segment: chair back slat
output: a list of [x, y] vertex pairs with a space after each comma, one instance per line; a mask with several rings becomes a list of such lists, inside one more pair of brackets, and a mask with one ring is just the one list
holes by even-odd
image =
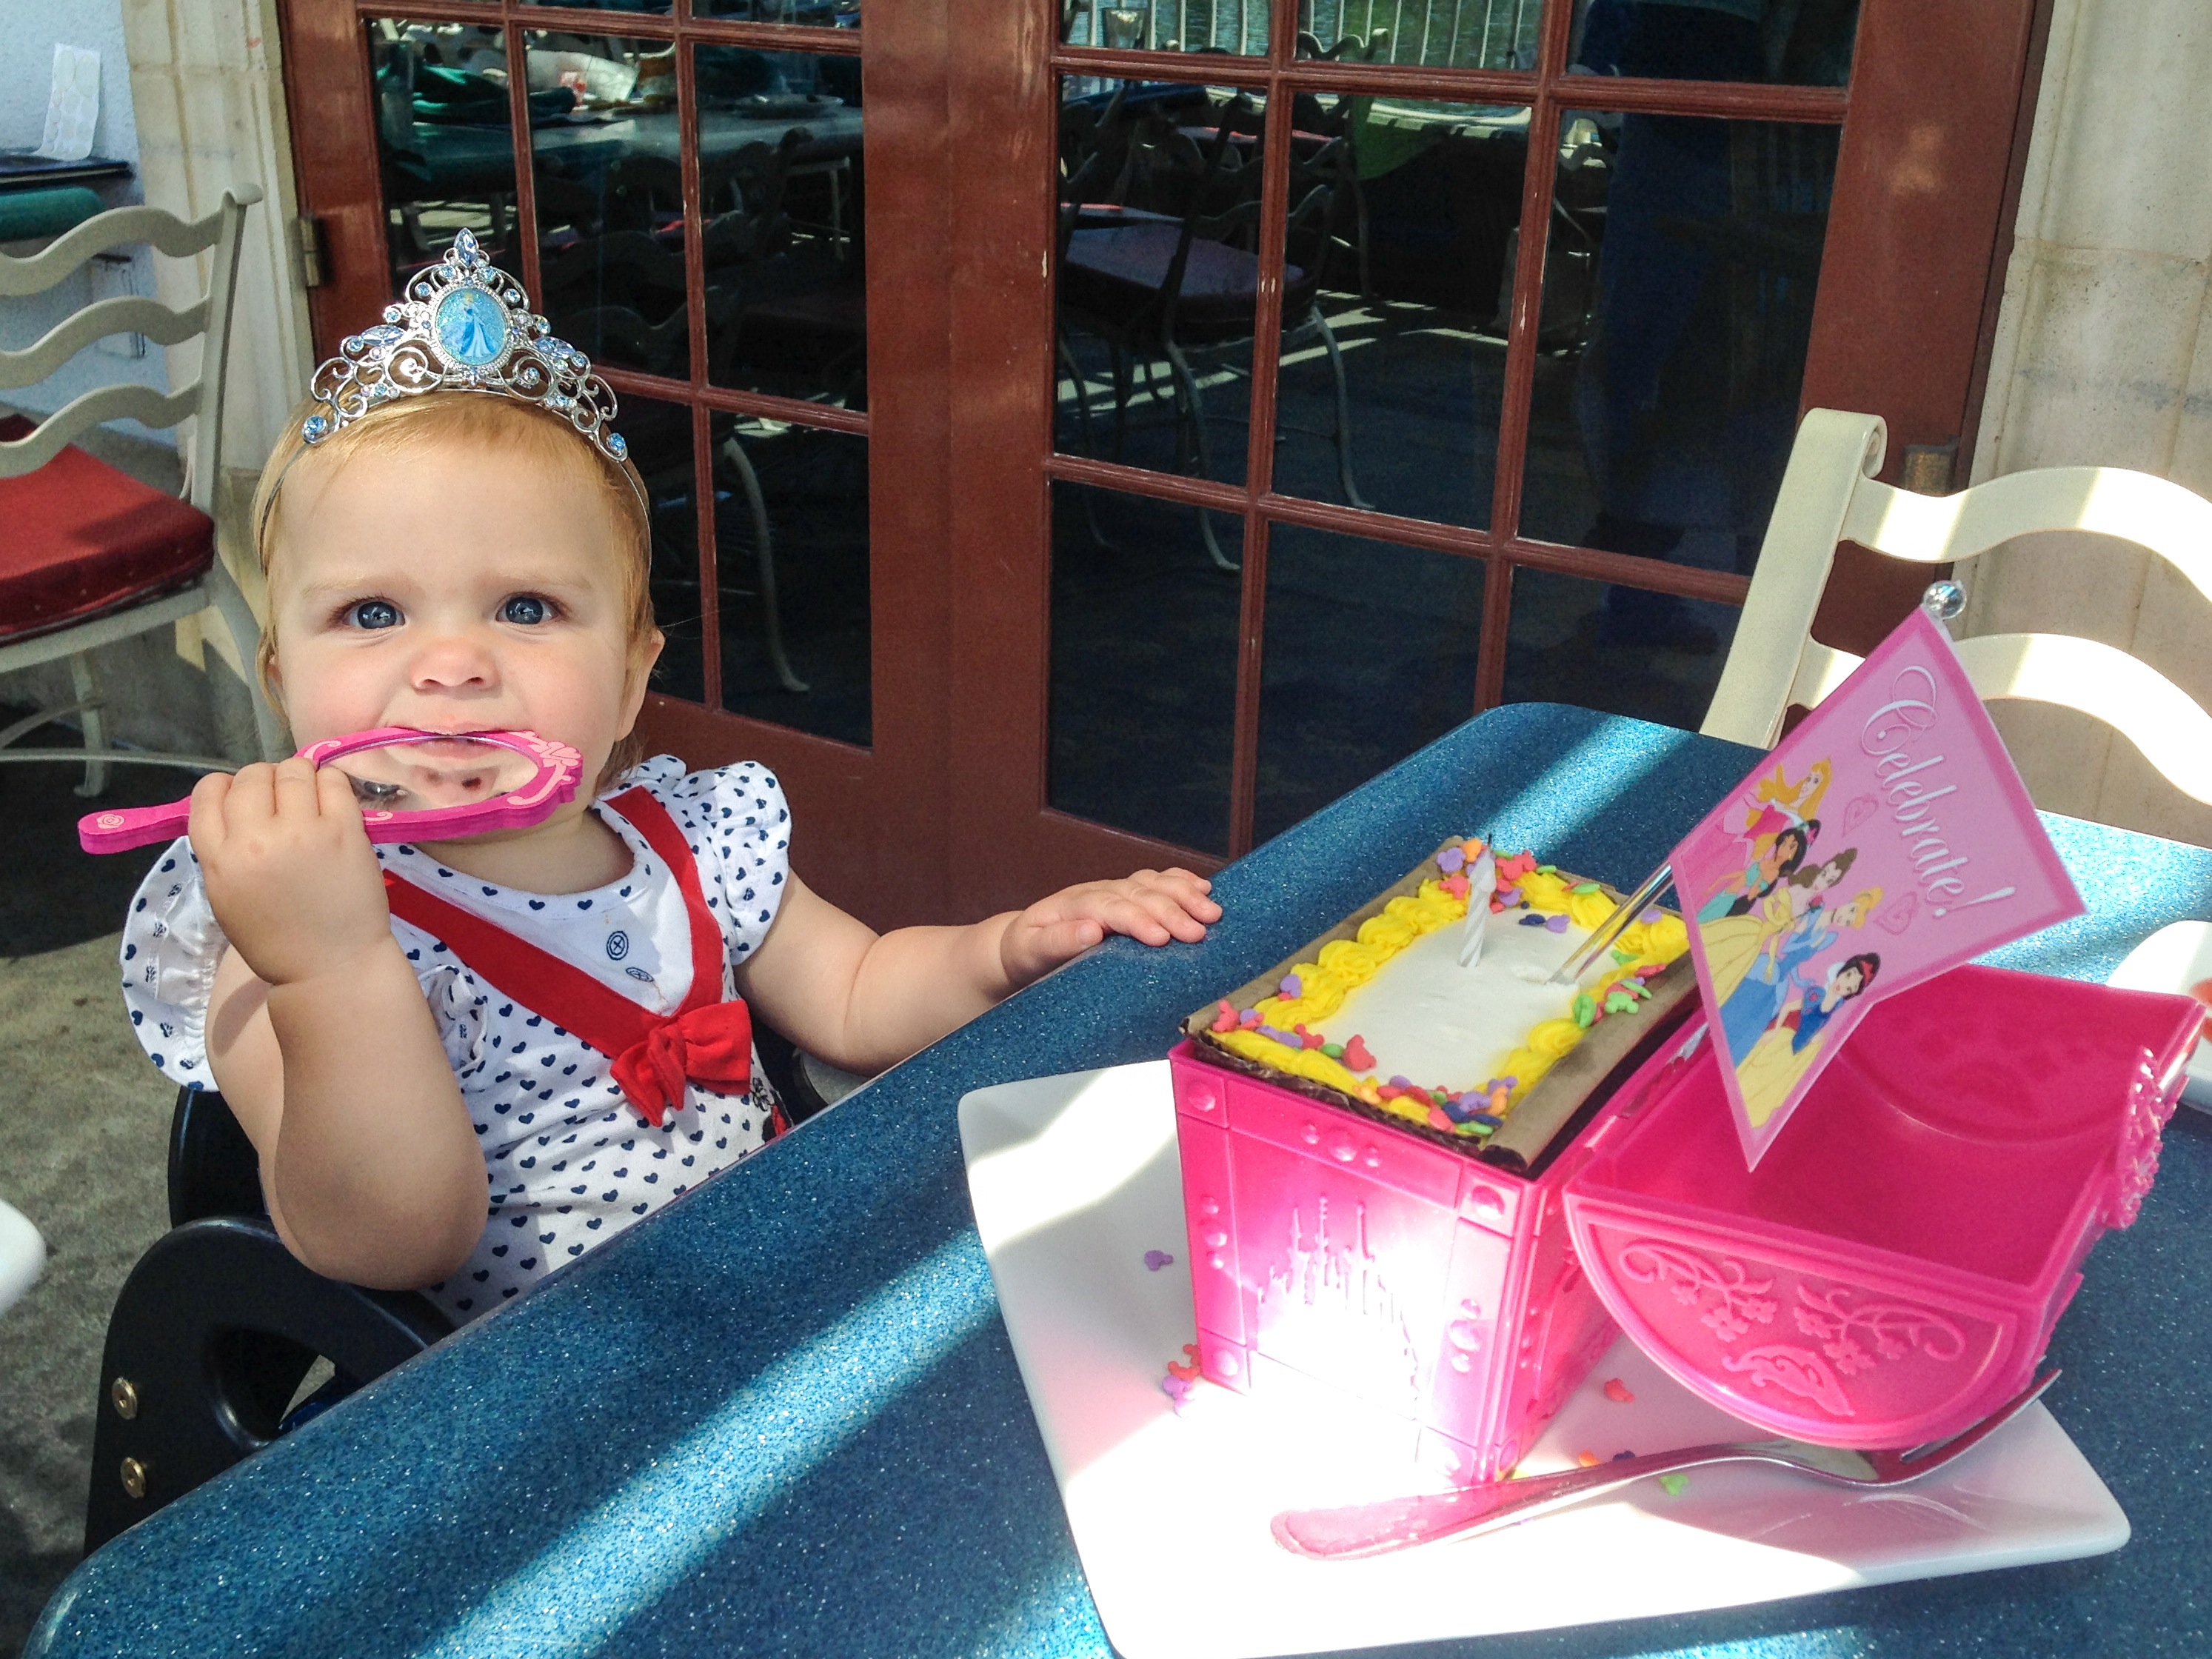
[[126, 246], [148, 244], [164, 255], [181, 258], [202, 252], [235, 232], [229, 216], [262, 199], [259, 186], [244, 182], [228, 187], [222, 205], [198, 221], [186, 222], [163, 210], [141, 205], [114, 209], [87, 220], [35, 254], [20, 257], [0, 254], [0, 297], [24, 297], [50, 289], [98, 255]]
[[113, 384], [86, 392], [47, 417], [25, 438], [0, 444], [0, 478], [19, 477], [41, 467], [78, 434], [112, 419], [131, 418], [153, 428], [172, 426], [200, 411], [203, 382], [194, 382], [167, 396], [140, 383]]
[[2079, 466], [2034, 470], [1994, 477], [1954, 495], [1930, 496], [1869, 480], [1856, 488], [1844, 526], [1844, 537], [1891, 557], [1929, 563], [1964, 562], [2023, 535], [2063, 531], [2086, 532], [2126, 540], [2157, 552], [2212, 601], [2212, 503], [2163, 477], [2122, 469]]
[[[1771, 746], [1790, 704], [1814, 708], [1843, 684], [1863, 659], [1810, 638], [1837, 544], [1847, 539], [1887, 556], [1932, 566], [1960, 563], [2022, 536], [2057, 532], [2087, 532], [2129, 542], [2160, 556], [2212, 602], [2212, 504], [2167, 480], [2126, 470], [2082, 466], [2033, 470], [1993, 478], [1948, 496], [1926, 495], [1877, 481], [1887, 441], [1885, 424], [1876, 416], [1815, 409], [1805, 415], [1779, 492], [1731, 651], [1701, 731], [1756, 747]], [[1979, 635], [1957, 641], [1960, 661], [1983, 700], [2033, 700], [2085, 712], [2121, 733], [2179, 790], [2212, 805], [2212, 715], [2156, 670], [2109, 644], [2071, 635], [2037, 633]]]
[[151, 298], [130, 295], [101, 300], [69, 316], [33, 344], [15, 350], [0, 350], [0, 390], [10, 390], [42, 381], [79, 350], [109, 335], [136, 333], [159, 345], [176, 345], [204, 331], [210, 304], [205, 295], [190, 307], [175, 310]]
[[167, 347], [198, 337], [203, 340], [200, 377], [164, 396], [140, 385], [109, 385], [71, 401], [21, 441], [0, 444], [0, 479], [21, 476], [46, 463], [60, 448], [94, 426], [118, 417], [131, 417], [151, 428], [167, 428], [197, 416], [186, 462], [187, 496], [194, 507], [213, 517], [221, 477], [222, 416], [227, 377], [228, 348], [245, 210], [263, 198], [259, 187], [247, 182], [228, 187], [217, 210], [194, 222], [145, 205], [115, 209], [88, 220], [33, 256], [0, 256], [0, 296], [23, 296], [48, 290], [100, 253], [143, 244], [173, 258], [211, 252], [207, 285], [192, 306], [174, 309], [139, 296], [119, 296], [95, 302], [75, 313], [30, 348], [0, 354], [0, 390], [36, 383], [83, 347], [108, 334], [133, 331]]

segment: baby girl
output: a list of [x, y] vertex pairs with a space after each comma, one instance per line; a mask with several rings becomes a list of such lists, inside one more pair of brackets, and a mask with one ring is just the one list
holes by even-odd
[[[746, 1009], [824, 1060], [872, 1073], [913, 1053], [1114, 932], [1153, 945], [1200, 939], [1219, 913], [1203, 879], [1180, 869], [1080, 885], [970, 927], [910, 927], [879, 936], [808, 889], [789, 866], [793, 822], [776, 779], [753, 763], [692, 774], [673, 757], [639, 757], [631, 734], [661, 642], [647, 593], [650, 537], [645, 488], [609, 424], [613, 395], [464, 237], [374, 329], [317, 373], [314, 397], [265, 470], [255, 514], [270, 606], [260, 671], [301, 744], [386, 726], [449, 733], [528, 729], [580, 750], [586, 788], [538, 825], [418, 846], [372, 846], [347, 777], [297, 759], [204, 777], [193, 793], [189, 836], [161, 855], [131, 908], [123, 954], [125, 1002], [154, 1063], [185, 1087], [219, 1087], [257, 1150], [270, 1218], [292, 1253], [319, 1273], [375, 1287], [422, 1287], [459, 1322], [476, 1317], [759, 1146], [781, 1126], [781, 1108], [750, 1050]], [[586, 1040], [610, 994], [650, 1036], [618, 1055]]]

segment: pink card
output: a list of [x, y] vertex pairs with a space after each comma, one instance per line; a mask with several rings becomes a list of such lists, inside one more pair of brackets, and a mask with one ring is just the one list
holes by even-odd
[[1917, 610], [1679, 846], [1671, 860], [1675, 891], [1691, 926], [1692, 956], [1747, 1164], [1754, 1166], [1809, 1087], [1874, 1002], [2085, 908], [1946, 634]]

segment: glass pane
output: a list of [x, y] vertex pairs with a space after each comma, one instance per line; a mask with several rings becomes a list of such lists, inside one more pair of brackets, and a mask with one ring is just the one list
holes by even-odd
[[1246, 473], [1251, 358], [1260, 262], [1256, 252], [1261, 180], [1263, 111], [1249, 94], [1221, 88], [1063, 78], [1059, 228], [1056, 260], [1056, 447], [1157, 470], [1241, 484]]
[[1276, 835], [1472, 716], [1486, 571], [1482, 560], [1277, 524], [1271, 528], [1268, 553], [1255, 842]]
[[703, 17], [722, 17], [769, 23], [793, 24], [857, 30], [862, 26], [860, 0], [693, 0], [693, 15]]
[[[377, 137], [394, 294], [401, 292], [411, 274], [438, 259], [460, 228], [469, 228], [493, 258], [514, 275], [521, 270], [514, 247], [516, 175], [506, 62], [501, 32], [495, 27], [376, 18], [364, 24], [376, 103]], [[573, 95], [557, 88], [532, 105], [570, 106]]]
[[1297, 56], [1347, 61], [1527, 71], [1535, 67], [1543, 0], [1300, 0]]
[[679, 131], [672, 56], [637, 55], [618, 41], [533, 33], [527, 39], [532, 82], [566, 92], [574, 103], [568, 112], [533, 117], [531, 143], [539, 246], [541, 302], [556, 331], [599, 362], [684, 380], [690, 377]]
[[650, 14], [667, 14], [671, 9], [671, 0], [520, 0], [520, 3], [570, 6], [580, 4], [593, 9], [601, 9], [617, 14], [623, 12]]
[[1732, 606], [1524, 568], [1515, 570], [1504, 699], [1563, 702], [1695, 730], [1705, 717], [1741, 612]]
[[1518, 216], [1527, 148], [1528, 110], [1325, 94], [1298, 95], [1293, 138], [1273, 479], [1275, 491], [1478, 527], [1489, 525]]
[[727, 710], [865, 746], [871, 738], [867, 443], [862, 436], [718, 413], [713, 428], [716, 537], [720, 605], [722, 703]]
[[760, 52], [739, 46], [698, 46], [696, 55], [709, 373], [713, 383], [855, 408], [866, 404], [863, 122], [858, 57]]
[[[1840, 130], [1828, 126], [1628, 115], [1608, 134], [1599, 118], [1573, 117], [1566, 126], [1546, 278], [1547, 347], [1536, 362], [1521, 532], [1538, 538], [1749, 574], [1793, 441]], [[1582, 250], [1595, 246], [1594, 277]]]
[[1858, 0], [1687, 0], [1683, 3], [1656, 3], [1652, 0], [1578, 0], [1570, 63], [1597, 74], [1643, 77], [1843, 87], [1850, 78], [1859, 7]]
[[691, 413], [687, 405], [626, 394], [620, 397], [616, 424], [647, 489], [653, 533], [651, 590], [656, 621], [666, 641], [652, 677], [653, 690], [693, 702], [705, 702], [696, 507]]
[[1071, 45], [1115, 49], [1265, 55], [1268, 48], [1269, 0], [1060, 0], [1062, 40]]
[[1242, 550], [1242, 520], [1210, 513], [1210, 545], [1194, 508], [1086, 486], [1054, 484], [1048, 803], [1061, 811], [1185, 847], [1224, 855], [1228, 849], [1240, 583], [1233, 567]]

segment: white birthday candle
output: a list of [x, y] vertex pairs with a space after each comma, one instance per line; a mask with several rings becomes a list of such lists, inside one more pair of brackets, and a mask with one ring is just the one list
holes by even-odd
[[1487, 846], [1468, 868], [1468, 886], [1467, 918], [1459, 958], [1462, 967], [1471, 967], [1480, 961], [1483, 950], [1490, 914], [1490, 902], [1497, 889], [1496, 863], [1492, 849]]

